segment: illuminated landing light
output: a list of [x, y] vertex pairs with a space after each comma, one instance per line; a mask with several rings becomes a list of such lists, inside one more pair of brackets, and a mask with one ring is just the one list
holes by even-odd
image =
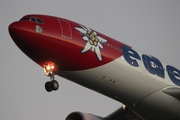
[[122, 107], [125, 111], [126, 109], [126, 105], [123, 105]]
[[44, 74], [47, 76], [51, 76], [55, 74], [58, 70], [58, 67], [55, 63], [51, 62], [46, 62], [43, 67], [44, 70]]
[[55, 65], [51, 66], [51, 70], [52, 69], [56, 68], [53, 66]]

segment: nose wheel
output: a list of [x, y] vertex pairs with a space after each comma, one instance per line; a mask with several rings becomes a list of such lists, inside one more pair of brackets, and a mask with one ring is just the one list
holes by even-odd
[[50, 92], [54, 90], [54, 91], [58, 90], [59, 86], [59, 83], [55, 80], [51, 80], [53, 81], [49, 81], [45, 83], [45, 88], [47, 92]]
[[55, 63], [48, 62], [46, 63], [45, 63], [44, 67], [44, 71], [45, 75], [50, 77], [50, 81], [46, 82], [45, 84], [45, 88], [47, 92], [55, 91], [58, 90], [59, 86], [59, 83], [54, 79], [54, 75], [57, 71], [58, 69], [57, 65], [53, 64]]
[[58, 82], [55, 80], [51, 81], [49, 81], [45, 83], [45, 88], [47, 92], [51, 92], [53, 89], [54, 91], [58, 90], [59, 86]]

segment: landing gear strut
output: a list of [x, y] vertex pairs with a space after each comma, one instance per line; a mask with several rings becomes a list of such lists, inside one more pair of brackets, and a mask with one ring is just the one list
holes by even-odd
[[51, 92], [53, 89], [54, 91], [58, 90], [59, 86], [58, 82], [54, 79], [54, 75], [57, 71], [58, 70], [58, 66], [51, 62], [46, 62], [48, 63], [45, 63], [44, 67], [44, 71], [45, 75], [50, 77], [50, 81], [46, 82], [45, 84], [45, 88], [47, 92]]

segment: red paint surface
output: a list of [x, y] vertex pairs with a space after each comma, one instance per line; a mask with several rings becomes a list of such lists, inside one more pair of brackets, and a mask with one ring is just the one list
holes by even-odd
[[[91, 49], [88, 51], [82, 54], [81, 52], [84, 48], [86, 44], [86, 41], [82, 39], [83, 35], [73, 27], [77, 27], [81, 28], [81, 26], [77, 23], [64, 19], [50, 16], [40, 15], [29, 15], [24, 17], [36, 17], [42, 19], [44, 22], [44, 24], [41, 24], [30, 21], [20, 21], [12, 23], [9, 27], [9, 31], [12, 38], [19, 48], [29, 57], [34, 61], [40, 65], [43, 66], [46, 61], [50, 61], [56, 63], [59, 67], [60, 70], [65, 70], [69, 71], [78, 70], [83, 70], [92, 68], [100, 66], [108, 63], [116, 59], [121, 56], [122, 56], [122, 52], [117, 50], [117, 47], [116, 49], [111, 47], [111, 45], [118, 47], [120, 49], [123, 44], [124, 46], [124, 44], [113, 39], [102, 34], [97, 32], [97, 35], [107, 40], [107, 44], [102, 44], [104, 48], [100, 50], [102, 57], [102, 61], [99, 61], [96, 55], [96, 53], [91, 51]], [[42, 27], [43, 29], [43, 33], [37, 33], [35, 29], [37, 25]], [[90, 29], [93, 31], [95, 30]], [[110, 46], [107, 45], [109, 44]]]

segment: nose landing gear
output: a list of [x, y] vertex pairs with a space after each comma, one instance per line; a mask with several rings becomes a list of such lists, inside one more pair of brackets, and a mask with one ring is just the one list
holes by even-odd
[[53, 89], [54, 91], [58, 90], [59, 86], [58, 82], [55, 80], [51, 80], [53, 81], [49, 81], [45, 83], [45, 88], [47, 92], [51, 92]]
[[50, 81], [46, 82], [45, 84], [45, 88], [47, 92], [51, 92], [53, 89], [54, 91], [58, 90], [59, 86], [58, 82], [54, 79], [54, 75], [57, 71], [58, 70], [58, 66], [51, 62], [46, 62], [48, 63], [45, 63], [44, 67], [43, 67], [45, 75], [50, 77]]

